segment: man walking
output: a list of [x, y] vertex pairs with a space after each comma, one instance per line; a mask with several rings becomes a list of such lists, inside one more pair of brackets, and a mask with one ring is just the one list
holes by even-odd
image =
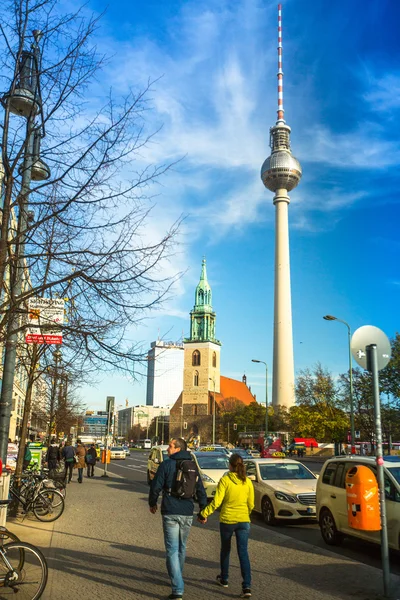
[[[194, 502], [193, 498], [175, 497], [174, 492], [177, 471], [180, 467], [182, 461], [192, 461], [191, 455], [187, 450], [186, 442], [181, 438], [171, 439], [168, 448], [169, 460], [162, 461], [151, 484], [149, 496], [150, 513], [155, 514], [157, 510], [157, 501], [160, 493], [162, 492], [161, 512], [162, 516], [167, 570], [171, 581], [172, 593], [168, 596], [169, 600], [180, 600], [183, 596], [184, 584], [182, 575], [185, 559], [187, 541], [193, 519]], [[201, 478], [198, 477], [195, 487], [195, 493], [201, 510], [207, 506], [207, 498]]]
[[87, 451], [85, 459], [87, 467], [87, 477], [94, 477], [94, 467], [96, 463], [97, 454], [96, 451], [95, 445], [93, 442], [90, 447]]

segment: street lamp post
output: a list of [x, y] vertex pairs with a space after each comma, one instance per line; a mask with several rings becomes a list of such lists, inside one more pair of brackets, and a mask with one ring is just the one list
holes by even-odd
[[209, 377], [209, 380], [213, 382], [213, 412], [212, 431], [212, 444], [215, 444], [215, 435], [216, 423], [215, 418], [216, 420], [215, 410], [216, 406], [215, 405], [215, 378], [213, 378]]
[[264, 445], [265, 447], [266, 445], [268, 434], [268, 367], [266, 362], [264, 361], [259, 360], [255, 359], [252, 359], [252, 362], [257, 363], [261, 363], [265, 365], [266, 377], [266, 394], [265, 398], [266, 408], [265, 428]]
[[331, 315], [325, 315], [322, 319], [329, 321], [336, 321], [340, 322], [346, 326], [348, 331], [348, 342], [349, 364], [349, 374], [350, 396], [350, 435], [351, 453], [355, 455], [355, 445], [354, 447], [355, 439], [354, 410], [353, 387], [352, 361], [351, 344], [351, 329], [349, 324], [345, 321], [341, 319]]

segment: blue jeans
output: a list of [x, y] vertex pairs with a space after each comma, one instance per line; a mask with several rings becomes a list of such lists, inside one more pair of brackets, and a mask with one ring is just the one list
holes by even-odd
[[78, 468], [78, 481], [82, 481], [83, 479], [83, 468]]
[[184, 584], [182, 574], [185, 560], [186, 550], [186, 545], [193, 519], [193, 516], [171, 515], [162, 515], [164, 538], [166, 553], [166, 563], [168, 574], [171, 580], [172, 594], [183, 594], [184, 590]]
[[221, 552], [220, 553], [221, 579], [228, 581], [229, 573], [229, 565], [231, 546], [231, 540], [234, 533], [236, 537], [237, 552], [240, 564], [242, 579], [242, 588], [251, 588], [251, 570], [248, 552], [248, 543], [250, 528], [250, 522], [240, 522], [242, 523], [228, 524], [220, 523]]

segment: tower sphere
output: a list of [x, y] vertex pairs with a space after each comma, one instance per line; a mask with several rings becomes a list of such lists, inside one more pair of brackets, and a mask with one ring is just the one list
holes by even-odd
[[264, 162], [261, 169], [261, 177], [265, 187], [271, 191], [275, 192], [279, 189], [285, 189], [289, 192], [296, 187], [300, 181], [302, 174], [302, 170], [299, 162], [288, 150], [280, 150], [272, 153]]

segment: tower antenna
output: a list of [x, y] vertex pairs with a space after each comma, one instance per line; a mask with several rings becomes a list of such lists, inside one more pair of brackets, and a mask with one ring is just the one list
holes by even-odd
[[277, 123], [285, 123], [284, 117], [283, 98], [283, 81], [282, 58], [282, 5], [278, 3], [278, 71], [277, 75], [278, 81], [278, 107], [277, 114], [278, 118]]

